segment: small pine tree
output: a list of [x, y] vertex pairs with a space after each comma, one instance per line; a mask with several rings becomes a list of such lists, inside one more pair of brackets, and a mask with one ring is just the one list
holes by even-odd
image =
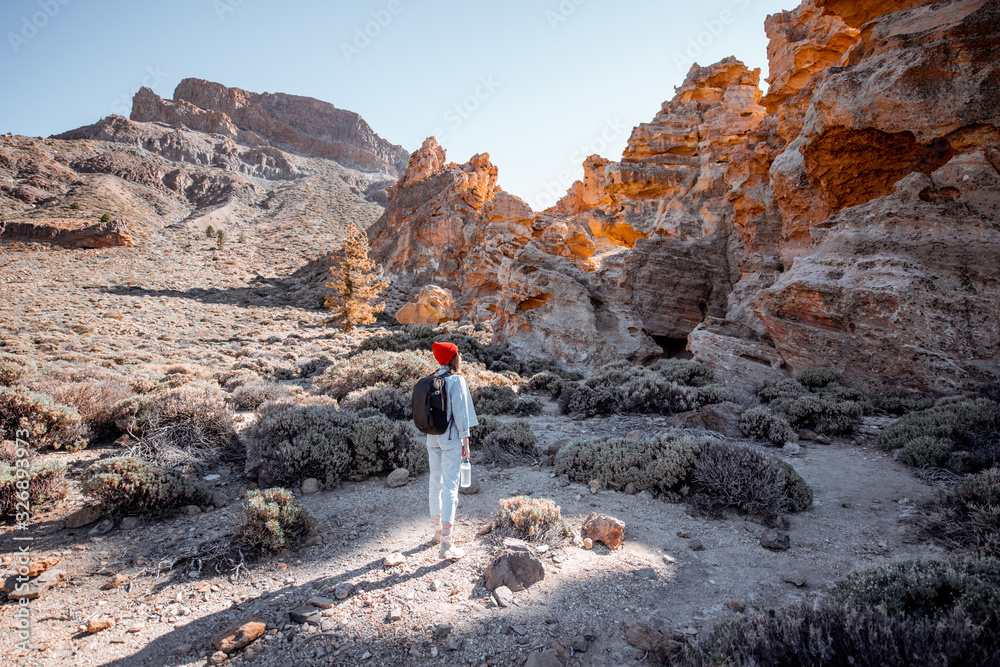
[[100, 222], [104, 223], [111, 222], [112, 220], [112, 216], [108, 213], [104, 213], [100, 218]]
[[341, 249], [334, 256], [327, 288], [334, 291], [324, 298], [324, 306], [332, 311], [331, 323], [339, 324], [344, 331], [349, 331], [356, 325], [375, 322], [375, 314], [384, 311], [385, 303], [371, 303], [388, 287], [389, 281], [382, 275], [382, 267], [376, 264], [369, 256], [370, 249], [365, 232], [357, 228], [352, 221], [347, 237]]
[[218, 250], [222, 250], [226, 239], [226, 235], [224, 230], [219, 229], [216, 233], [217, 247]]
[[212, 225], [208, 225], [205, 231], [206, 237], [210, 238], [214, 237], [216, 233], [214, 228]]

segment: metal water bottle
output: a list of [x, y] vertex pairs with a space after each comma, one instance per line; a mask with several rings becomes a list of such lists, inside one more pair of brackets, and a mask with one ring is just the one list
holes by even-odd
[[462, 488], [471, 486], [471, 464], [469, 458], [463, 458], [460, 468], [460, 485]]

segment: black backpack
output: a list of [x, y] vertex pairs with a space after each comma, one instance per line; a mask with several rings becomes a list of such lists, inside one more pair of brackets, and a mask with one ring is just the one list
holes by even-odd
[[420, 431], [426, 434], [441, 435], [447, 432], [449, 427], [448, 412], [448, 401], [446, 389], [446, 379], [452, 372], [441, 375], [435, 374], [423, 378], [417, 382], [413, 390], [412, 411], [415, 424]]

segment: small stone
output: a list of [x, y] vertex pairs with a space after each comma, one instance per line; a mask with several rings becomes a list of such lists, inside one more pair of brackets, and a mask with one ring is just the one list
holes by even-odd
[[86, 626], [87, 633], [93, 634], [112, 627], [115, 625], [115, 619], [108, 617], [97, 618], [89, 620]]
[[693, 539], [689, 541], [689, 548], [693, 551], [704, 551], [705, 548], [702, 542], [698, 539]]
[[456, 640], [452, 640], [447, 643], [446, 648], [449, 651], [456, 651], [460, 649], [462, 645], [460, 641]]
[[599, 492], [601, 485], [600, 480], [594, 479], [589, 482], [588, 487], [589, 491], [593, 496]]
[[654, 500], [653, 494], [647, 490], [643, 490], [637, 494], [637, 497], [645, 501], [650, 501]]
[[316, 596], [318, 597], [312, 597], [307, 600], [306, 604], [312, 606], [322, 609], [329, 609], [335, 606], [336, 602], [327, 598]]
[[220, 665], [224, 663], [228, 658], [227, 654], [221, 651], [217, 651], [208, 658], [208, 664], [213, 665]]
[[58, 564], [60, 561], [59, 557], [54, 556], [47, 557], [33, 560], [28, 564], [26, 576], [30, 578], [36, 577]]
[[505, 608], [509, 606], [513, 603], [513, 593], [505, 586], [500, 586], [493, 591], [492, 595], [497, 605], [502, 608]]
[[385, 483], [388, 488], [395, 488], [404, 486], [408, 483], [409, 473], [407, 469], [403, 468], [397, 468], [390, 473], [387, 477]]
[[174, 650], [175, 654], [179, 656], [183, 656], [190, 652], [192, 647], [188, 644], [182, 644], [177, 646], [176, 646]]
[[676, 531], [676, 535], [681, 538], [683, 539], [687, 539], [691, 538], [691, 534], [690, 533], [686, 531], [680, 530], [681, 531]]
[[442, 639], [446, 637], [453, 629], [453, 625], [449, 624], [438, 624], [435, 629], [433, 633], [433, 639]]
[[303, 546], [307, 547], [318, 546], [323, 545], [323, 537], [319, 534], [315, 534], [310, 537], [303, 542]]
[[557, 482], [558, 486], [564, 488], [570, 485], [571, 481], [568, 474], [564, 474], [559, 477]]
[[37, 599], [44, 592], [58, 583], [67, 579], [67, 572], [63, 569], [50, 569], [28, 582], [18, 582], [19, 576], [13, 575], [7, 578], [4, 582], [3, 590], [11, 600], [20, 600], [25, 599], [30, 600]]
[[388, 616], [388, 620], [391, 622], [399, 621], [402, 617], [402, 610], [400, 606], [395, 606], [390, 609]]
[[253, 616], [232, 624], [213, 636], [211, 642], [216, 649], [225, 653], [230, 654], [249, 645], [265, 633], [266, 625], [260, 617]]
[[626, 525], [623, 521], [610, 516], [591, 512], [583, 523], [582, 530], [583, 535], [593, 540], [603, 542], [610, 550], [616, 550], [622, 546]]
[[195, 505], [188, 505], [183, 508], [183, 513], [189, 516], [193, 516], [201, 514], [201, 510], [199, 506]]
[[129, 577], [123, 573], [116, 573], [109, 581], [104, 584], [103, 588], [106, 590], [110, 590], [118, 587], [128, 582], [129, 581]]
[[387, 567], [391, 567], [402, 564], [406, 560], [406, 556], [398, 552], [394, 552], [385, 557], [385, 564]]
[[797, 587], [801, 587], [805, 585], [806, 581], [797, 572], [793, 571], [788, 573], [784, 577], [784, 581], [793, 584]]
[[589, 646], [587, 639], [582, 635], [578, 635], [571, 641], [571, 647], [574, 651], [579, 652], [585, 652], [588, 650]]
[[639, 430], [632, 430], [626, 433], [625, 438], [630, 441], [636, 441], [640, 440], [642, 436], [642, 432]]
[[300, 484], [300, 490], [303, 495], [312, 495], [320, 491], [322, 488], [318, 479], [314, 478], [307, 478]]
[[648, 567], [644, 567], [633, 571], [633, 574], [641, 578], [655, 581], [658, 580], [658, 575], [655, 569]]
[[631, 481], [625, 485], [624, 489], [624, 493], [631, 495], [636, 495], [638, 492], [635, 486]]
[[529, 546], [518, 540], [509, 539], [504, 541], [504, 552], [491, 561], [485, 572], [485, 590], [493, 590], [500, 586], [504, 586], [513, 591], [520, 591], [542, 580], [545, 576], [544, 567], [541, 561], [533, 555]]
[[355, 587], [352, 583], [346, 582], [342, 582], [337, 584], [334, 590], [334, 593], [337, 599], [342, 600], [347, 598], [354, 591]]
[[772, 529], [767, 529], [761, 534], [760, 541], [761, 546], [771, 550], [778, 550], [782, 551], [790, 548], [790, 539], [787, 533]]
[[300, 624], [309, 624], [318, 625], [321, 620], [321, 615], [320, 610], [313, 606], [309, 605], [303, 605], [294, 609], [289, 612], [290, 619], [293, 623]]
[[130, 531], [135, 529], [140, 525], [140, 521], [138, 517], [129, 516], [123, 518], [119, 527], [122, 531]]
[[88, 533], [89, 536], [100, 536], [109, 533], [114, 527], [115, 523], [112, 518], [106, 518], [93, 527]]
[[431, 592], [436, 592], [441, 589], [442, 584], [440, 580], [436, 579], [431, 581], [430, 587]]
[[587, 549], [591, 549], [593, 546], [593, 540], [588, 537], [583, 539], [583, 547]]
[[783, 452], [789, 455], [796, 455], [800, 453], [801, 449], [800, 445], [797, 443], [788, 441], [783, 446]]
[[220, 491], [216, 491], [212, 497], [212, 503], [214, 507], [219, 508], [226, 507], [229, 503], [229, 497], [224, 493]]
[[520, 636], [524, 636], [528, 634], [528, 628], [522, 625], [516, 625], [512, 627], [513, 631]]

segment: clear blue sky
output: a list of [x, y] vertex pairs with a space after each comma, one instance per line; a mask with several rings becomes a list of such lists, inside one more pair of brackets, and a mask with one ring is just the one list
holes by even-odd
[[112, 113], [129, 114], [131, 95], [143, 84], [169, 99], [181, 78], [198, 77], [257, 92], [282, 92], [314, 97], [361, 114], [381, 136], [412, 151], [430, 134], [437, 134], [451, 161], [463, 162], [476, 152], [489, 152], [500, 173], [500, 185], [540, 209], [553, 202], [546, 191], [560, 194], [582, 174], [581, 159], [593, 151], [617, 160], [634, 125], [650, 120], [681, 82], [694, 56], [704, 66], [732, 54], [767, 77], [765, 15], [796, 6], [796, 0], [703, 0], [694, 3], [657, 0], [508, 0], [501, 2], [383, 0], [266, 2], [262, 0], [101, 0], [4, 0], [0, 9], [2, 82], [0, 132], [46, 136], [93, 122]]

